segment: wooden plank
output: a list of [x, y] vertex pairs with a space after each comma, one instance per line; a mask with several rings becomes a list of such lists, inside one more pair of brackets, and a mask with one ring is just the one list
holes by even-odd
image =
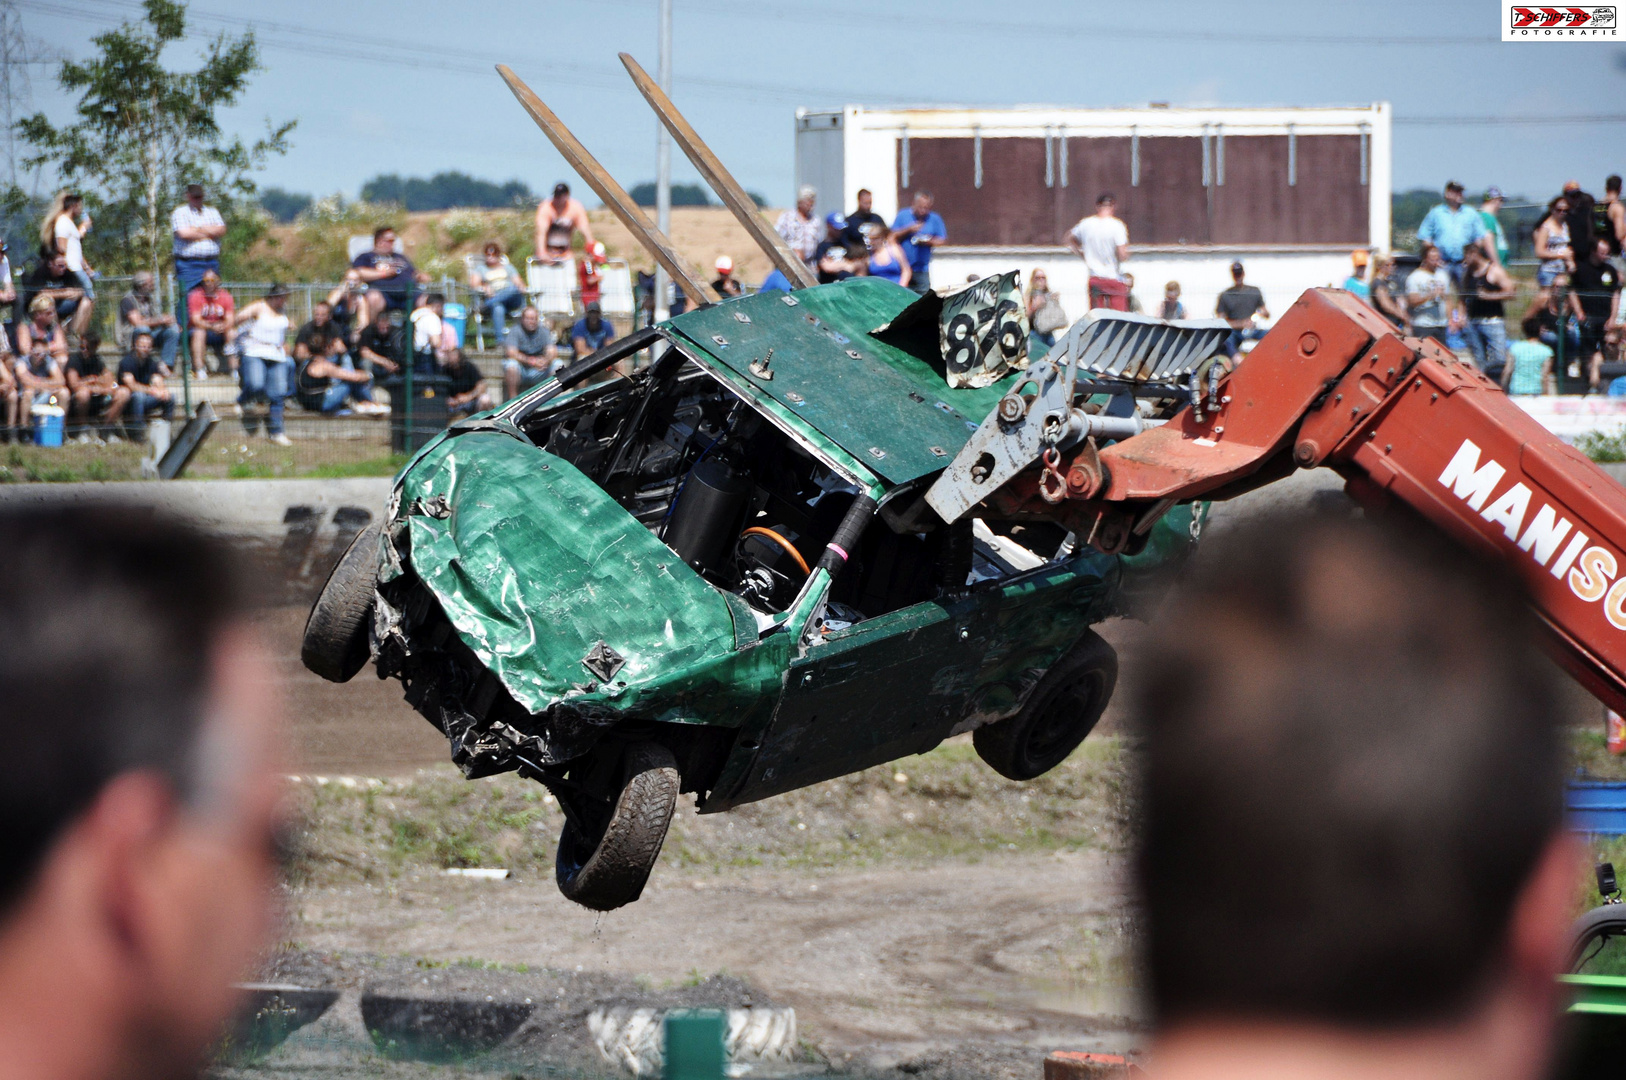
[[796, 288], [817, 285], [817, 279], [808, 267], [762, 217], [755, 204], [676, 107], [667, 95], [630, 54], [621, 51], [620, 58], [638, 88], [675, 140], [721, 200], [774, 265]]
[[520, 103], [574, 169], [633, 234], [690, 298], [705, 303], [716, 303], [720, 299], [695, 269], [675, 249], [668, 238], [649, 221], [627, 193], [524, 82], [507, 65], [497, 64], [496, 69]]

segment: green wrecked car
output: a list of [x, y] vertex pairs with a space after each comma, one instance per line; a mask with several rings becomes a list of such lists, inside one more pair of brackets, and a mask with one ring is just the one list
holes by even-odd
[[[878, 334], [918, 298], [890, 282], [863, 279], [739, 298], [691, 311], [614, 343], [497, 410], [457, 424], [418, 453], [398, 475], [384, 521], [364, 531], [337, 564], [307, 623], [304, 662], [321, 676], [342, 682], [371, 660], [450, 741], [452, 759], [471, 779], [511, 770], [547, 785], [566, 814], [555, 866], [563, 894], [590, 908], [609, 910], [637, 899], [657, 857], [680, 792], [695, 792], [700, 813], [714, 813], [919, 752], [968, 730], [981, 757], [1006, 778], [1029, 780], [1058, 765], [1094, 727], [1115, 688], [1117, 656], [1090, 625], [1126, 611], [1184, 556], [1199, 532], [1202, 512], [1176, 506], [1126, 554], [1103, 555], [1052, 523], [967, 518], [946, 527], [921, 497], [1023, 372], [979, 388], [950, 389], [935, 334]], [[656, 359], [631, 376], [589, 381], [646, 348]]]

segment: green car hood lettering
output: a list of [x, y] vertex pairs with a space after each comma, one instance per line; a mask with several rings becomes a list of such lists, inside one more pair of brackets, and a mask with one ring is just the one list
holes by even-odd
[[[730, 657], [735, 647], [734, 619], [724, 598], [592, 481], [568, 463], [508, 434], [474, 431], [440, 441], [404, 473], [400, 505], [409, 522], [411, 566], [440, 603], [452, 625], [522, 707], [535, 714], [566, 697], [630, 704], [644, 690]], [[605, 685], [584, 665], [583, 660], [600, 640], [626, 660]]]

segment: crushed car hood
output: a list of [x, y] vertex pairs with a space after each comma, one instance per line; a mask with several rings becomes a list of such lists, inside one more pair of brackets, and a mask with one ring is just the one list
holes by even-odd
[[[457, 631], [521, 706], [535, 714], [568, 697], [614, 702], [675, 673], [714, 664], [733, 653], [736, 636], [728, 602], [598, 486], [570, 464], [506, 433], [468, 432], [433, 446], [403, 474], [399, 505], [409, 524], [411, 563]], [[601, 642], [625, 661], [607, 680], [583, 663]]]

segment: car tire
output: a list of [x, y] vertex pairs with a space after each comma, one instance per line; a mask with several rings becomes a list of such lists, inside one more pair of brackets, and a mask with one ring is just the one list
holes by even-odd
[[350, 680], [365, 664], [369, 655], [368, 623], [371, 615], [376, 585], [380, 527], [374, 523], [357, 534], [333, 568], [307, 619], [302, 640], [301, 660], [309, 670], [328, 681], [340, 683]]
[[999, 774], [1015, 781], [1029, 781], [1053, 769], [1072, 753], [1095, 726], [1110, 699], [1116, 684], [1118, 665], [1115, 649], [1094, 632], [1089, 630], [1077, 645], [1043, 676], [1018, 714], [975, 729], [972, 742], [979, 756]]
[[621, 787], [612, 807], [598, 824], [577, 824], [581, 814], [567, 816], [556, 853], [557, 886], [567, 898], [591, 910], [610, 911], [637, 900], [658, 857], [674, 811], [680, 787], [679, 772], [672, 752], [656, 742], [639, 742], [628, 747], [623, 757]]
[[1611, 903], [1589, 910], [1575, 920], [1570, 931], [1570, 952], [1565, 971], [1576, 974], [1583, 959], [1587, 958], [1593, 943], [1607, 938], [1626, 935], [1626, 904]]

